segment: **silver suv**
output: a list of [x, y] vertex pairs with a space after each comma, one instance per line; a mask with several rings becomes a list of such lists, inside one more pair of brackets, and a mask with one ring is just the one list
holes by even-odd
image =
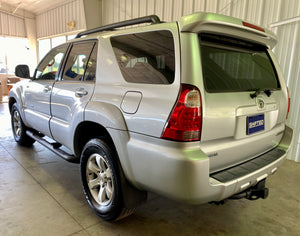
[[[13, 134], [17, 143], [28, 146], [37, 141], [68, 161], [80, 163], [83, 189], [88, 202], [97, 215], [106, 220], [116, 220], [132, 213], [134, 208], [146, 199], [146, 192], [151, 191], [178, 200], [194, 204], [213, 202], [217, 203], [229, 198], [240, 198], [255, 199], [268, 197], [268, 190], [265, 186], [265, 179], [276, 171], [284, 160], [290, 147], [293, 130], [285, 125], [289, 110], [290, 101], [286, 85], [278, 64], [271, 50], [276, 45], [276, 37], [270, 31], [235, 18], [209, 13], [198, 13], [182, 17], [179, 22], [167, 23], [161, 22], [157, 16], [144, 17], [117, 23], [79, 33], [75, 39], [51, 50], [39, 64], [32, 78], [19, 82], [9, 93], [9, 102]], [[29, 68], [25, 65], [18, 65], [15, 74], [24, 78], [29, 78]]]

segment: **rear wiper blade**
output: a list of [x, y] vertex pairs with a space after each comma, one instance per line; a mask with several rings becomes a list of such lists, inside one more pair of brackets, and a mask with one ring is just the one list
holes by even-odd
[[269, 98], [271, 94], [271, 92], [275, 89], [252, 89], [256, 91], [255, 92], [250, 94], [250, 97], [253, 98], [257, 97], [261, 92], [264, 92]]
[[271, 91], [271, 89], [268, 89], [264, 90], [265, 94], [269, 97], [270, 97], [272, 89]]

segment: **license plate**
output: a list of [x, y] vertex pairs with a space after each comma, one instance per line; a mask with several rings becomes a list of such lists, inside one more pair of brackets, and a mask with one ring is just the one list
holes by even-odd
[[264, 130], [265, 126], [264, 114], [259, 114], [261, 115], [251, 116], [247, 117], [247, 133], [248, 135]]

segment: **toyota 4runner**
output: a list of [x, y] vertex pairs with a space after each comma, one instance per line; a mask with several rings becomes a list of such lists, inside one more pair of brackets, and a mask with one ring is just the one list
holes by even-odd
[[278, 64], [271, 50], [276, 45], [276, 37], [268, 30], [235, 18], [211, 13], [198, 13], [182, 17], [178, 22], [169, 23], [161, 22], [157, 16], [148, 16], [112, 24], [79, 33], [75, 39], [53, 49], [42, 59], [34, 73], [33, 78], [29, 78], [29, 68], [25, 65], [16, 66], [16, 75], [27, 79], [16, 84], [9, 94], [9, 105], [13, 134], [17, 144], [29, 146], [37, 141], [68, 161], [80, 163], [83, 190], [88, 202], [97, 215], [106, 220], [115, 220], [130, 214], [137, 205], [145, 200], [148, 190], [171, 198], [193, 204], [221, 201], [228, 198], [267, 198], [268, 192], [265, 183], [266, 178], [275, 172], [284, 160], [290, 147], [293, 130], [284, 124], [289, 112], [290, 100], [286, 85]]

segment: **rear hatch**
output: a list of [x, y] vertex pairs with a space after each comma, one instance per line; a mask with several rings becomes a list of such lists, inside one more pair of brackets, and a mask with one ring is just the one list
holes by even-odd
[[[285, 126], [287, 107], [287, 91], [281, 73], [277, 71], [278, 64], [274, 62], [274, 57], [267, 43], [262, 42], [263, 34], [267, 37], [266, 33], [256, 33], [257, 29], [246, 29], [242, 21], [227, 17], [225, 23], [220, 22], [217, 28], [214, 20], [212, 30], [207, 30], [209, 21], [202, 21], [194, 24], [192, 30], [197, 31], [198, 42], [197, 50], [199, 50], [202, 72], [197, 79], [202, 78], [202, 83], [195, 82], [200, 89], [202, 98], [202, 109], [203, 115], [202, 119], [201, 148], [210, 158], [210, 173], [216, 172], [239, 164], [256, 157], [274, 148], [281, 140]], [[224, 32], [216, 30], [218, 27], [232, 29]], [[235, 24], [228, 24], [228, 21], [234, 21]], [[270, 38], [269, 42], [272, 44], [274, 40]], [[200, 24], [205, 26], [203, 31]], [[186, 30], [189, 28], [182, 26]]]

